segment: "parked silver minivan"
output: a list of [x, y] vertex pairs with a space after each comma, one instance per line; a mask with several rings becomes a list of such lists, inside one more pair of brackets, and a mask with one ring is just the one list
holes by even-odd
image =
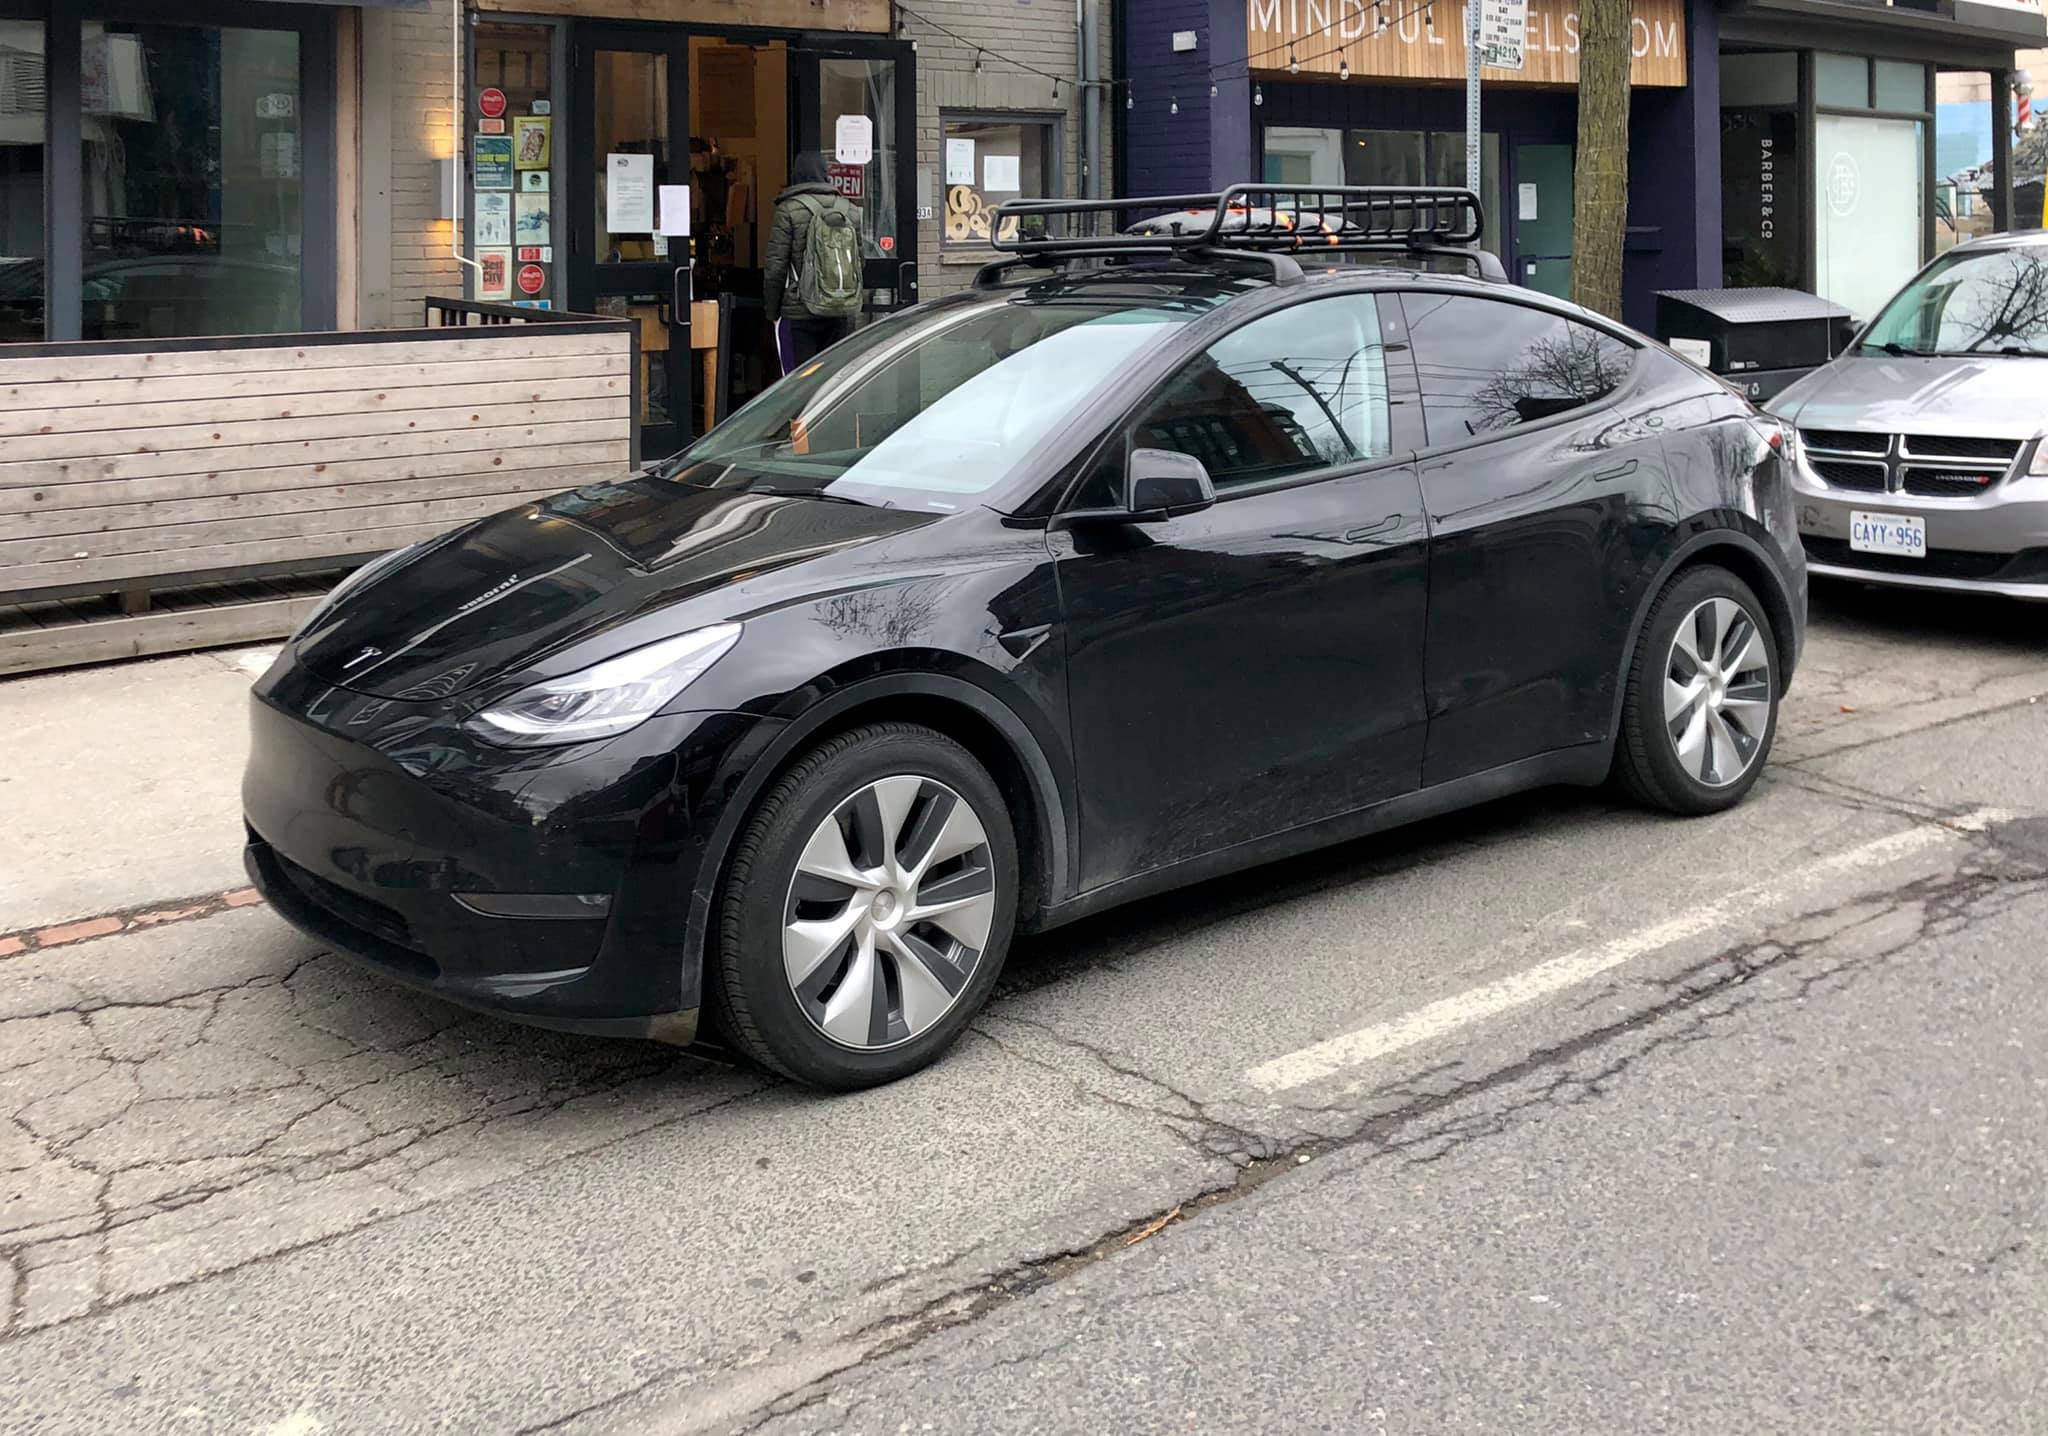
[[1812, 573], [1880, 584], [1987, 592], [2048, 601], [2048, 282], [2048, 232], [1993, 235], [1955, 247], [1928, 265], [1894, 297], [1848, 351], [1778, 395], [1767, 407], [1796, 430], [1798, 517]]

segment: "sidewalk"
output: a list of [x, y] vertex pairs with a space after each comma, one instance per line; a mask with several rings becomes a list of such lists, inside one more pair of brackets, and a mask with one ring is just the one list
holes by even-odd
[[187, 898], [213, 897], [244, 887], [239, 782], [246, 755], [248, 690], [276, 649], [227, 649], [0, 681], [0, 727], [6, 757], [0, 767], [0, 934], [43, 928], [145, 905], [166, 906]]

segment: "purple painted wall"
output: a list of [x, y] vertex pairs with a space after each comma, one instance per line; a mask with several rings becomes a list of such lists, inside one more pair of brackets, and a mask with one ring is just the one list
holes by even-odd
[[[1245, 0], [1127, 0], [1119, 43], [1133, 107], [1123, 115], [1127, 190], [1136, 194], [1202, 190], [1258, 177], [1262, 125], [1462, 130], [1463, 92], [1455, 86], [1403, 87], [1356, 80], [1346, 84], [1264, 81], [1264, 105], [1254, 106], [1245, 73]], [[1683, 90], [1638, 90], [1631, 105], [1630, 220], [1632, 230], [1624, 273], [1624, 317], [1639, 328], [1651, 324], [1658, 289], [1717, 286], [1722, 278], [1718, 59], [1719, 21], [1714, 0], [1688, 0], [1688, 50], [1691, 84]], [[1515, 193], [1515, 146], [1574, 142], [1576, 107], [1570, 93], [1502, 87], [1485, 91], [1483, 126], [1501, 135], [1507, 193]], [[1512, 216], [1489, 215], [1489, 245], [1513, 264]], [[1175, 55], [1170, 40], [1176, 30], [1194, 30], [1197, 50]]]

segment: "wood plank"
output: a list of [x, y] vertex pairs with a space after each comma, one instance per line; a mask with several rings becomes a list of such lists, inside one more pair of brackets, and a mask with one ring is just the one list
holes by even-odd
[[[304, 464], [215, 475], [203, 474], [58, 485], [45, 488], [0, 488], [0, 515], [42, 514], [77, 508], [108, 508], [140, 503], [325, 489], [354, 483], [452, 479], [519, 469], [522, 465], [493, 462], [503, 456], [487, 451], [466, 451], [403, 459], [374, 459], [328, 465], [324, 473]], [[615, 439], [557, 446], [521, 455], [530, 472], [553, 474], [576, 472], [588, 474], [563, 488], [605, 477], [626, 478], [630, 461], [630, 441]]]
[[[185, 552], [226, 543], [256, 543], [318, 535], [344, 535], [356, 530], [404, 524], [434, 524], [444, 528], [517, 506], [523, 500], [551, 496], [559, 489], [529, 486], [511, 491], [454, 498], [415, 497], [408, 501], [365, 508], [247, 517], [121, 530], [89, 536], [42, 536], [0, 541], [0, 568], [28, 565], [86, 567], [103, 560], [136, 555], [153, 556], [166, 565], [177, 565]], [[75, 581], [75, 574], [67, 574], [63, 582]]]
[[13, 437], [0, 447], [0, 461], [19, 462], [181, 451], [228, 451], [240, 446], [273, 442], [339, 440], [366, 436], [593, 420], [617, 420], [623, 430], [630, 417], [630, 398], [621, 379], [618, 394], [601, 398], [470, 406], [458, 402], [445, 406], [314, 417], [276, 417], [227, 422], [203, 422], [136, 431], [124, 424], [95, 431]]
[[[433, 388], [488, 376], [503, 381], [615, 377], [629, 373], [629, 356], [623, 352], [593, 355], [497, 358], [485, 369], [474, 363], [379, 363], [278, 372], [126, 378], [53, 385], [38, 394], [33, 383], [0, 388], [0, 411], [87, 408], [170, 401], [212, 401], [243, 396], [383, 390], [408, 387]], [[355, 346], [359, 355], [375, 355], [375, 346]]]
[[515, 467], [553, 445], [625, 439], [629, 428], [624, 418], [459, 429], [454, 431], [367, 436], [354, 439], [260, 443], [213, 450], [180, 450], [159, 454], [131, 454], [80, 459], [0, 462], [0, 489], [196, 474], [222, 475], [247, 469], [301, 466], [324, 475], [333, 464], [368, 459], [391, 459], [452, 452], [487, 452], [498, 456], [493, 462]]
[[[255, 420], [284, 419], [603, 398], [631, 392], [629, 376], [617, 376], [536, 381], [417, 385], [382, 390], [358, 389], [288, 396], [259, 395], [209, 401], [200, 410], [190, 401], [132, 404], [111, 415], [102, 407], [26, 410], [0, 414], [0, 437], [98, 432], [116, 424], [123, 433], [192, 424], [199, 419], [214, 424]], [[0, 445], [0, 457], [6, 457], [13, 445]]]
[[310, 614], [320, 601], [318, 594], [259, 603], [176, 611], [13, 632], [0, 632], [0, 674], [17, 674], [171, 652], [286, 637]]
[[315, 336], [301, 336], [273, 347], [218, 349], [172, 349], [110, 354], [70, 354], [30, 358], [0, 358], [0, 397], [12, 389], [128, 378], [193, 377], [407, 364], [464, 364], [476, 367], [492, 365], [522, 354], [563, 358], [627, 354], [630, 336], [625, 332], [600, 334], [563, 334], [546, 324], [495, 326], [464, 331], [465, 337], [441, 339], [407, 338], [408, 331], [391, 331], [392, 339], [321, 344]]
[[[182, 551], [174, 555], [159, 553], [116, 556], [105, 560], [70, 560], [60, 563], [0, 566], [0, 595], [27, 594], [39, 588], [82, 583], [118, 584], [122, 579], [163, 577], [175, 572], [199, 572], [283, 563], [333, 562], [336, 568], [444, 532], [452, 525], [432, 523], [358, 529], [342, 535], [313, 535], [295, 539], [222, 544]], [[165, 566], [172, 557], [178, 562], [175, 568]]]
[[531, 468], [501, 468], [426, 481], [384, 477], [372, 482], [267, 491], [254, 494], [223, 494], [99, 507], [0, 514], [0, 540], [67, 537], [81, 541], [117, 531], [272, 515], [365, 509], [406, 501], [528, 491], [544, 487], [554, 493], [624, 476], [622, 462]]

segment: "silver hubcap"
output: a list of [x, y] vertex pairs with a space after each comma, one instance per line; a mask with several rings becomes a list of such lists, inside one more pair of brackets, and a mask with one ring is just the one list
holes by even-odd
[[1754, 618], [1739, 604], [1728, 598], [1713, 598], [1698, 604], [1679, 625], [1669, 656], [1664, 686], [1666, 726], [1682, 768], [1704, 784], [1715, 787], [1731, 785], [1745, 774], [1758, 757], [1769, 728], [1773, 699], [1769, 648]]
[[799, 860], [786, 900], [783, 946], [786, 976], [800, 1006], [821, 1032], [845, 1047], [868, 1050], [890, 1047], [917, 1037], [951, 1009], [986, 951], [997, 898], [986, 828], [969, 804], [950, 788], [930, 778], [895, 776], [874, 782], [846, 799], [815, 829]]

